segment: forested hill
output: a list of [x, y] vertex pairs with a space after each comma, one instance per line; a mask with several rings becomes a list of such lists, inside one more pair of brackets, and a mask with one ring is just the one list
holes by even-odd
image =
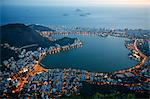
[[9, 44], [14, 46], [18, 46], [18, 47], [30, 44], [38, 44], [42, 46], [44, 46], [48, 44], [49, 44], [49, 43], [48, 39], [44, 38], [35, 30], [26, 25], [18, 23], [14, 24], [10, 24], [4, 25], [0, 27], [1, 33], [1, 43], [9, 43]]

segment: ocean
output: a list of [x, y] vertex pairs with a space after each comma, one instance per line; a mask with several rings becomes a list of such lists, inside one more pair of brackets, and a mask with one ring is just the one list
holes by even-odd
[[53, 25], [77, 26], [86, 27], [92, 27], [111, 28], [117, 28], [121, 29], [125, 28], [129, 28], [133, 29], [137, 28], [148, 29], [150, 28], [150, 11], [149, 13], [150, 7], [99, 7], [95, 6], [85, 7], [74, 7], [68, 6], [70, 7], [60, 6], [2, 6], [1, 13], [1, 25], [7, 24], [10, 23], [17, 23], [34, 24]]

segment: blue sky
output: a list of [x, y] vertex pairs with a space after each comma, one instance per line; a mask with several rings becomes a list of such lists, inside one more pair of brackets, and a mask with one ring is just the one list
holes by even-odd
[[2, 5], [70, 5], [68, 6], [77, 5], [112, 5], [116, 4], [129, 5], [145, 5], [150, 4], [150, 0], [2, 0]]

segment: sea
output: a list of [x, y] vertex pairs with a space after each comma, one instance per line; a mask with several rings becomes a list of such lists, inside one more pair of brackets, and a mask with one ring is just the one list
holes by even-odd
[[124, 7], [118, 6], [106, 6], [108, 7], [102, 6], [90, 6], [86, 7], [70, 6], [1, 6], [1, 25], [2, 25], [10, 23], [16, 23], [35, 24], [52, 25], [56, 25], [71, 26], [92, 27], [111, 28], [111, 29], [114, 28], [122, 29], [126, 28], [135, 29], [139, 28], [144, 29], [150, 29], [150, 7], [146, 6], [131, 6], [127, 7], [123, 6]]

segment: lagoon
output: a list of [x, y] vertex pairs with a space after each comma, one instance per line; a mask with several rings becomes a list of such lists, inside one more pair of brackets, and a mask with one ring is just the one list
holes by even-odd
[[[68, 35], [68, 37], [75, 37], [80, 39], [84, 43], [82, 47], [81, 48], [73, 49], [66, 51], [62, 51], [59, 53], [51, 55], [47, 55], [42, 61], [41, 63], [47, 68], [70, 68], [81, 69], [96, 72], [109, 72], [122, 69], [126, 69], [133, 66], [137, 64], [137, 62], [133, 60], [131, 60], [128, 56], [129, 51], [124, 45], [125, 38], [111, 37], [112, 36], [104, 37], [92, 36], [74, 35]], [[65, 37], [62, 35], [54, 35], [53, 37], [57, 39], [60, 38]]]

